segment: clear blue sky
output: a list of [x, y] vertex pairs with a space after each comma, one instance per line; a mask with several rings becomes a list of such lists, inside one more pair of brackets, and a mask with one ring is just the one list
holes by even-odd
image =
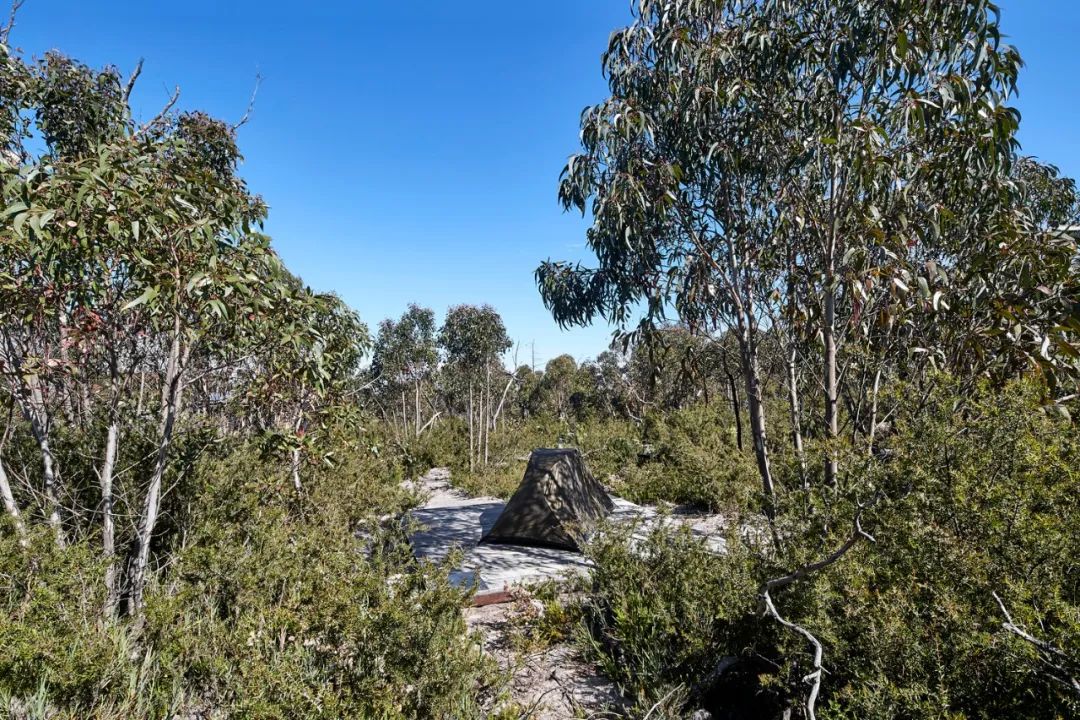
[[[567, 156], [576, 150], [580, 109], [606, 97], [598, 62], [610, 32], [630, 19], [629, 0], [463, 0], [323, 0], [309, 3], [272, 0], [27, 0], [11, 41], [34, 55], [55, 47], [93, 65], [116, 64], [126, 73], [141, 56], [147, 60], [136, 100], [145, 116], [151, 116], [180, 84], [183, 108], [200, 108], [225, 119], [238, 119], [244, 112], [257, 73], [264, 77], [251, 122], [240, 131], [245, 177], [272, 207], [267, 229], [288, 265], [317, 290], [335, 290], [371, 324], [401, 313], [410, 301], [433, 307], [441, 317], [450, 304], [489, 302], [502, 313], [512, 337], [522, 342], [520, 361], [530, 362], [533, 341], [539, 364], [564, 351], [585, 358], [605, 349], [611, 331], [605, 327], [560, 332], [543, 307], [531, 275], [541, 259], [585, 259], [583, 219], [562, 213], [556, 202], [557, 177]], [[1080, 4], [1077, 0], [1004, 0], [1004, 27], [1028, 62], [1021, 81], [1022, 140], [1026, 151], [1080, 176], [1080, 54], [1077, 50]]]

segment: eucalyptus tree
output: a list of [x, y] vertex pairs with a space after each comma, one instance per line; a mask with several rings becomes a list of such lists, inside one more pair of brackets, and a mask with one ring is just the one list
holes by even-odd
[[613, 34], [602, 63], [612, 97], [581, 115], [583, 153], [572, 157], [563, 172], [559, 195], [563, 207], [593, 214], [586, 240], [599, 261], [596, 269], [550, 261], [540, 266], [536, 277], [546, 304], [560, 324], [586, 324], [600, 317], [625, 329], [637, 313], [641, 331], [664, 324], [673, 309], [685, 324], [706, 333], [731, 329], [739, 340], [741, 374], [747, 400], [756, 460], [765, 496], [774, 496], [758, 357], [762, 314], [758, 301], [777, 283], [781, 266], [776, 257], [784, 222], [775, 204], [785, 191], [786, 171], [761, 124], [769, 121], [750, 109], [755, 104], [787, 96], [786, 76], [774, 71], [776, 59], [748, 56], [743, 48], [759, 44], [768, 52], [770, 29], [752, 20], [753, 9], [740, 2], [643, 2], [639, 6], [634, 24]]
[[[823, 411], [822, 434], [833, 444], [839, 435], [843, 345], [865, 343], [860, 328], [892, 326], [941, 303], [929, 267], [946, 268], [951, 260], [977, 260], [959, 249], [1014, 240], [1021, 230], [1006, 218], [1015, 207], [1010, 192], [1018, 113], [1008, 105], [1020, 66], [1019, 53], [1002, 42], [996, 5], [988, 0], [875, 3], [864, 0], [703, 1], [641, 0], [632, 26], [614, 33], [602, 61], [612, 97], [582, 114], [583, 154], [572, 157], [561, 177], [560, 198], [565, 207], [591, 211], [593, 223], [586, 236], [599, 261], [596, 269], [548, 261], [536, 273], [544, 299], [560, 324], [582, 324], [600, 316], [623, 326], [638, 311], [644, 324], [658, 324], [672, 308], [693, 328], [731, 327], [738, 340], [752, 434], [765, 493], [773, 493], [758, 368], [761, 326], [802, 314], [803, 365], [819, 352]], [[836, 451], [830, 450], [823, 467], [827, 483], [836, 482]]]
[[402, 427], [408, 434], [408, 414], [405, 397], [407, 391], [413, 395], [413, 435], [418, 438], [427, 423], [422, 424], [421, 406], [422, 386], [431, 380], [438, 367], [438, 353], [434, 311], [412, 303], [397, 322], [387, 319], [381, 323], [375, 344], [372, 366], [372, 373], [383, 390], [384, 402], [392, 407], [396, 402], [396, 397], [400, 395]]
[[286, 448], [290, 456], [290, 472], [296, 492], [302, 492], [301, 468], [303, 456], [316, 452], [320, 435], [325, 435], [334, 422], [347, 417], [356, 404], [350, 396], [360, 372], [360, 364], [370, 345], [368, 329], [355, 312], [334, 294], [314, 292], [282, 268], [280, 273], [268, 278], [275, 294], [274, 312], [246, 318], [244, 336], [235, 344], [253, 360], [244, 363], [242, 401], [248, 413], [255, 416], [257, 426], [271, 435], [276, 445]]
[[[264, 280], [279, 264], [264, 238], [251, 230], [262, 220], [266, 208], [237, 175], [236, 128], [199, 112], [173, 113], [173, 100], [152, 120], [139, 124], [127, 104], [138, 70], [125, 82], [113, 68], [99, 72], [53, 52], [33, 67], [7, 53], [2, 105], [9, 114], [8, 150], [21, 164], [4, 166], [3, 286], [0, 301], [3, 375], [40, 449], [46, 513], [61, 542], [67, 534], [60, 511], [59, 469], [49, 439], [58, 406], [70, 424], [89, 416], [91, 400], [101, 402], [107, 429], [100, 468], [102, 535], [111, 607], [117, 598], [112, 488], [123, 417], [130, 412], [130, 387], [149, 376], [160, 384], [155, 450], [149, 463], [136, 465], [146, 475], [136, 485], [141, 498], [128, 586], [132, 609], [140, 608], [170, 455], [192, 357], [235, 337], [238, 319], [267, 313], [272, 304]], [[44, 147], [35, 155], [26, 141], [32, 131], [40, 134]]]
[[470, 438], [470, 468], [474, 467], [476, 459], [482, 456], [487, 463], [489, 429], [494, 417], [491, 378], [493, 367], [505, 373], [500, 356], [513, 346], [501, 317], [492, 306], [459, 305], [450, 308], [439, 333], [438, 343], [443, 352], [445, 363], [444, 371], [451, 383], [468, 388], [467, 410]]

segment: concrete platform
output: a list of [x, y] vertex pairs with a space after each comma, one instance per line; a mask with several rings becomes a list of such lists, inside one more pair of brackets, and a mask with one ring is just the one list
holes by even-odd
[[[462, 552], [462, 560], [451, 576], [456, 583], [476, 588], [478, 605], [491, 601], [514, 586], [587, 574], [591, 563], [581, 554], [573, 551], [512, 545], [478, 544], [481, 537], [494, 523], [504, 507], [504, 502], [496, 498], [486, 497], [470, 498], [449, 485], [449, 470], [434, 469], [410, 487], [428, 497], [424, 503], [409, 513], [414, 529], [410, 537], [416, 558], [442, 562], [456, 549]], [[614, 496], [615, 510], [608, 519], [616, 523], [640, 522], [641, 526], [634, 535], [642, 536], [658, 522], [688, 524], [669, 516], [660, 518], [654, 508], [640, 506]], [[718, 552], [723, 550], [723, 539], [692, 528], [696, 534], [702, 535]]]

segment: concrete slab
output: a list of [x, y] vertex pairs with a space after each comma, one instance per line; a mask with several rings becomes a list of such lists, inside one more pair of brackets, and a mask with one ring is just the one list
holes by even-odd
[[[479, 595], [502, 592], [514, 586], [586, 574], [591, 564], [582, 554], [573, 551], [512, 545], [478, 544], [482, 535], [494, 524], [505, 504], [497, 498], [483, 497], [471, 498], [450, 486], [448, 469], [434, 469], [409, 487], [427, 497], [422, 505], [409, 513], [415, 528], [410, 537], [416, 558], [441, 563], [456, 549], [462, 552], [461, 564], [450, 574], [453, 580], [463, 586], [474, 587]], [[608, 519], [617, 524], [640, 522], [634, 537], [641, 539], [658, 523], [688, 524], [718, 552], [723, 552], [723, 538], [694, 529], [692, 519], [658, 515], [654, 508], [640, 506], [614, 496], [615, 509]], [[716, 522], [709, 529], [719, 532]]]

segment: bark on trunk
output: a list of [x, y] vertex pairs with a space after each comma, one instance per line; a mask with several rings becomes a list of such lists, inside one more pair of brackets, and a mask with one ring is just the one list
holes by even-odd
[[107, 429], [106, 447], [100, 477], [102, 521], [102, 550], [106, 565], [105, 579], [106, 597], [103, 613], [108, 617], [114, 614], [118, 603], [117, 570], [115, 559], [115, 526], [113, 492], [113, 487], [116, 459], [118, 450], [119, 424], [114, 418]]
[[[838, 401], [836, 360], [837, 354], [835, 332], [835, 289], [832, 269], [830, 265], [830, 271], [827, 275], [824, 302], [824, 326], [823, 330], [825, 350], [824, 365], [825, 405], [825, 420], [827, 436], [830, 443], [834, 443], [838, 440], [839, 428], [837, 406]], [[830, 447], [825, 458], [825, 483], [830, 486], [835, 485], [838, 471], [835, 447]]]
[[25, 526], [22, 520], [20, 512], [14, 498], [2, 459], [0, 459], [0, 497], [8, 514], [12, 517], [15, 528], [19, 538], [20, 547], [27, 547], [26, 533]]
[[805, 489], [807, 486], [808, 480], [807, 476], [801, 427], [801, 409], [798, 388], [798, 380], [796, 366], [796, 351], [794, 347], [787, 355], [787, 364], [789, 408], [791, 418], [792, 436], [795, 452], [799, 463], [801, 479]]
[[879, 397], [880, 385], [882, 372], [880, 366], [876, 372], [872, 393], [870, 424], [868, 434], [868, 453], [872, 454], [875, 440], [878, 421]]
[[490, 367], [489, 363], [486, 368], [485, 394], [486, 404], [482, 406], [484, 421], [484, 466], [487, 467], [489, 462], [489, 439], [491, 427], [490, 417], [491, 415], [491, 408]]
[[147, 492], [138, 533], [138, 546], [131, 581], [131, 603], [133, 613], [141, 612], [152, 538], [160, 507], [162, 482], [168, 459], [174, 429], [181, 402], [181, 375], [182, 371], [180, 325], [177, 318], [166, 373], [166, 383], [163, 389], [162, 415], [157, 452], [154, 469]]
[[474, 472], [474, 403], [473, 399], [474, 395], [473, 382], [470, 378], [469, 387], [469, 404], [468, 408], [469, 422], [469, 464], [470, 472]]
[[739, 400], [737, 384], [735, 376], [730, 373], [726, 372], [729, 384], [730, 395], [736, 426], [736, 432], [737, 446], [740, 451], [744, 450], [742, 419], [741, 416], [741, 404]]
[[32, 434], [38, 446], [41, 457], [43, 473], [44, 491], [47, 507], [48, 522], [55, 532], [57, 545], [63, 548], [66, 544], [60, 514], [58, 484], [55, 459], [51, 449], [45, 416], [43, 396], [40, 389], [40, 380], [35, 376], [29, 380], [30, 388], [30, 402], [24, 406], [24, 414], [30, 425]]
[[415, 383], [415, 410], [414, 419], [415, 437], [419, 439], [421, 432], [420, 399], [420, 382], [418, 379]]
[[[297, 494], [302, 493], [303, 489], [300, 475], [301, 457], [301, 451], [299, 446], [292, 448], [290, 455], [290, 468], [292, 480]], [[294, 426], [294, 433], [298, 443], [300, 439], [300, 433], [303, 427], [303, 411], [298, 411]]]
[[769, 458], [765, 414], [762, 402], [754, 321], [753, 315], [749, 311], [739, 318], [739, 339], [741, 362], [749, 411], [749, 419], [756, 460], [764, 492], [768, 499], [766, 513], [771, 520], [775, 515], [775, 490]]

